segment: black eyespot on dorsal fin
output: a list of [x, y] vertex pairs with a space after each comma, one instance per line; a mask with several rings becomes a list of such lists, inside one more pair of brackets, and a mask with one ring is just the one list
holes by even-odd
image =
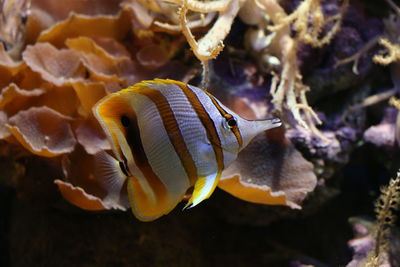
[[123, 127], [128, 128], [130, 126], [131, 122], [130, 118], [128, 116], [124, 114], [125, 115], [121, 115], [120, 120]]

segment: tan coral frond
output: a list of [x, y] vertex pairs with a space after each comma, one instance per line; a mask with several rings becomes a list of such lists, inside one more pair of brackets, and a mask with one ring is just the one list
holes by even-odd
[[102, 201], [97, 197], [89, 194], [85, 192], [83, 188], [74, 186], [71, 184], [58, 179], [54, 181], [58, 187], [64, 199], [84, 210], [93, 210], [91, 211], [100, 210], [105, 210], [106, 208]]
[[383, 65], [387, 65], [399, 60], [400, 60], [400, 45], [391, 43], [388, 39], [382, 37], [379, 41], [380, 44], [384, 46], [387, 50], [387, 55], [375, 55], [373, 59], [374, 62]]
[[80, 15], [73, 13], [65, 20], [57, 23], [50, 28], [41, 33], [37, 41], [40, 42], [47, 42], [57, 47], [63, 47], [66, 39], [82, 36], [93, 37], [106, 37], [118, 40], [125, 38], [129, 31], [131, 26], [129, 15], [129, 12], [123, 9], [117, 16], [108, 16], [104, 15], [100, 16], [96, 16]]
[[223, 172], [223, 176], [218, 186], [234, 196], [247, 201], [256, 203], [272, 205], [283, 205], [288, 206], [294, 209], [300, 209], [302, 202], [309, 192], [313, 191], [317, 183], [317, 179], [313, 171], [313, 165], [302, 157], [302, 156], [287, 139], [283, 138], [283, 129], [274, 129], [258, 136], [240, 153], [236, 161]]
[[95, 157], [86, 153], [79, 144], [76, 148], [73, 152], [62, 157], [62, 167], [64, 176], [64, 182], [58, 184], [61, 192], [66, 199], [71, 203], [79, 207], [93, 210], [91, 207], [97, 210], [106, 209], [128, 210], [129, 206], [126, 194], [123, 189], [119, 199], [109, 198], [107, 188], [100, 182], [96, 178]]
[[5, 139], [11, 136], [11, 134], [7, 127], [6, 126], [7, 120], [8, 122], [8, 117], [6, 113], [4, 111], [0, 110], [0, 139]]
[[26, 68], [26, 66], [22, 61], [20, 62], [15, 62], [10, 56], [5, 49], [3, 44], [0, 41], [0, 78], [1, 76], [0, 83], [0, 88], [6, 86], [11, 82], [12, 82], [14, 78]]
[[[297, 34], [296, 39], [316, 47], [320, 47], [330, 42], [333, 36], [339, 31], [343, 15], [347, 8], [348, 4], [348, 0], [344, 0], [338, 14], [327, 17], [324, 16], [321, 4], [321, 0], [305, 0], [299, 4], [299, 5], [294, 12], [287, 16], [283, 17], [276, 21], [274, 21], [275, 25], [268, 27], [269, 30], [274, 31], [278, 31], [288, 25], [293, 23], [293, 27]], [[330, 23], [334, 24], [321, 38], [321, 34]]]
[[109, 54], [108, 52], [96, 43], [93, 39], [85, 37], [67, 39], [65, 43], [68, 48], [75, 52], [79, 52], [81, 62], [90, 73], [86, 73], [87, 78], [107, 82], [111, 81], [122, 84], [120, 86], [128, 86], [132, 79], [132, 73], [135, 67], [133, 62], [130, 57], [122, 56], [117, 57]]
[[82, 187], [72, 185], [71, 183], [56, 179], [54, 182], [58, 187], [63, 198], [72, 204], [82, 209], [86, 210], [95, 211], [115, 209], [125, 211], [126, 207], [120, 205], [100, 198], [96, 196], [86, 192]]
[[[135, 31], [139, 31], [148, 29], [154, 21], [155, 17], [156, 14], [153, 12], [147, 7], [141, 4], [142, 1], [133, 0], [134, 1], [126, 1], [126, 0], [121, 3], [121, 6], [125, 9], [130, 11], [132, 15], [132, 19], [133, 21], [132, 25]], [[155, 1], [144, 1], [142, 2], [149, 3], [150, 6], [151, 4], [152, 3], [158, 3]]]
[[27, 110], [21, 111], [9, 119], [7, 127], [8, 129], [19, 142], [21, 144], [30, 151], [35, 154], [46, 157], [53, 157], [72, 152], [75, 146], [76, 141], [70, 126], [70, 122], [72, 118], [59, 113], [47, 107], [33, 107]]
[[57, 86], [68, 85], [72, 81], [83, 79], [85, 75], [85, 70], [82, 65], [78, 52], [67, 49], [61, 49], [59, 50], [49, 43], [38, 43], [32, 46], [28, 46], [23, 53], [23, 58], [26, 64], [34, 71], [40, 74], [43, 79]]
[[106, 150], [110, 150], [111, 146], [104, 132], [100, 126], [97, 120], [92, 116], [90, 116], [78, 126], [75, 130], [76, 137], [78, 142], [83, 146], [85, 150], [88, 154], [93, 155], [101, 151]]
[[1, 90], [0, 97], [0, 110], [5, 111], [8, 116], [12, 116], [17, 112], [26, 108], [33, 104], [32, 100], [45, 93], [45, 90], [41, 89], [37, 89], [29, 90], [20, 89], [16, 84], [12, 83], [6, 87]]
[[136, 58], [142, 66], [148, 69], [157, 69], [166, 64], [169, 60], [168, 50], [167, 52], [161, 45], [155, 44], [150, 44], [150, 45], [142, 47], [136, 54]]
[[77, 82], [73, 82], [72, 86], [79, 100], [80, 106], [78, 112], [81, 116], [86, 118], [92, 113], [91, 109], [99, 100], [107, 94], [106, 89], [104, 83], [98, 82], [90, 82], [81, 81]]

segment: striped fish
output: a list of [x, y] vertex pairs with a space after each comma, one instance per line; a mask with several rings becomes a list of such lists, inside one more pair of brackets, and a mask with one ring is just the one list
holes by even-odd
[[196, 87], [172, 80], [155, 79], [151, 81], [143, 81], [131, 87], [109, 95], [98, 102], [92, 110], [111, 142], [115, 158], [104, 152], [97, 156], [99, 179], [106, 184], [110, 198], [118, 198], [123, 190], [127, 187], [129, 203], [134, 214], [140, 221], [150, 221], [170, 212], [183, 198], [188, 189], [194, 187], [192, 195], [185, 207], [187, 208], [195, 206], [211, 195], [219, 181], [222, 171], [236, 159], [238, 153], [258, 134], [264, 131], [282, 125], [278, 119], [258, 121], [250, 121], [243, 119], [223, 105], [212, 95]]

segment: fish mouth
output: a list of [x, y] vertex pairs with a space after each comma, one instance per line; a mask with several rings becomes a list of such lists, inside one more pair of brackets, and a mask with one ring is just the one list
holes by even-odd
[[272, 126], [273, 125], [277, 127], [281, 125], [282, 125], [282, 121], [278, 118], [275, 118], [271, 119]]

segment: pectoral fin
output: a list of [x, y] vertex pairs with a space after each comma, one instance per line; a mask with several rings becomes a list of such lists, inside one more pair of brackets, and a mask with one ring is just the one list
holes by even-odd
[[185, 206], [184, 209], [192, 208], [193, 207], [197, 205], [202, 201], [210, 197], [211, 193], [212, 194], [216, 187], [219, 181], [221, 174], [221, 172], [217, 172], [212, 174], [205, 177], [201, 177], [197, 180], [191, 197], [188, 202]]
[[95, 165], [95, 174], [96, 178], [107, 193], [103, 201], [109, 201], [112, 203], [122, 203], [126, 205], [122, 192], [124, 184], [126, 180], [126, 176], [120, 166], [120, 162], [106, 152], [102, 151], [94, 155]]

